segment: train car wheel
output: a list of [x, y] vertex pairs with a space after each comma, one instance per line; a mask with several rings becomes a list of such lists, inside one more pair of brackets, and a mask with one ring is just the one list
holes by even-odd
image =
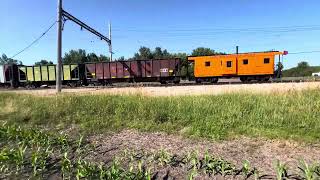
[[180, 80], [176, 80], [172, 82], [175, 84], [179, 84], [180, 82]]
[[69, 86], [73, 88], [76, 87], [77, 87], [77, 83], [73, 82], [69, 83]]
[[271, 77], [269, 76], [268, 76], [264, 78], [264, 81], [267, 82], [269, 81]]
[[246, 77], [240, 77], [241, 82], [248, 82], [248, 78]]
[[161, 80], [160, 83], [162, 84], [166, 84], [168, 83], [164, 80]]
[[218, 78], [212, 78], [211, 81], [211, 83], [215, 83], [214, 84], [218, 82]]

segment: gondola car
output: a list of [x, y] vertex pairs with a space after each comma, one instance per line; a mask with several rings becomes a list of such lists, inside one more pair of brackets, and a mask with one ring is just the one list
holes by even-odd
[[171, 82], [176, 83], [180, 83], [180, 72], [181, 60], [177, 58], [175, 59], [141, 60], [125, 61], [106, 62], [92, 63], [85, 63], [85, 79], [88, 84], [96, 83], [101, 84], [111, 84], [117, 82], [159, 82], [163, 84]]
[[[9, 86], [14, 87], [27, 86], [38, 87], [42, 85], [54, 85], [56, 81], [56, 65], [28, 66], [12, 64], [8, 65], [4, 65], [0, 66], [0, 86]], [[68, 85], [77, 85], [80, 81], [80, 69], [81, 65], [75, 64], [68, 64], [62, 66], [62, 80], [63, 84]]]
[[[19, 71], [18, 72], [19, 82], [20, 86], [29, 86], [38, 87], [42, 85], [54, 85], [56, 82], [56, 65], [41, 65], [37, 66], [18, 66]], [[78, 64], [66, 64], [62, 65], [62, 84], [66, 85], [75, 86], [80, 83], [80, 65]]]
[[241, 77], [239, 79], [243, 82], [254, 80], [263, 81], [267, 81], [274, 76], [275, 68], [275, 58], [278, 54], [280, 60], [280, 55], [287, 54], [282, 52], [276, 51], [270, 51], [268, 52], [264, 52], [242, 53], [221, 55], [205, 56], [189, 56], [188, 59], [189, 62], [193, 63], [194, 71], [194, 76], [197, 83], [206, 82], [210, 82], [214, 83], [218, 82], [219, 78]]

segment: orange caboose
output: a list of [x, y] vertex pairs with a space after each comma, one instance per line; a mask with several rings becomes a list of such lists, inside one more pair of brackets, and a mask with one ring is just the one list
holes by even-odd
[[209, 81], [214, 83], [218, 81], [219, 78], [230, 77], [240, 77], [241, 81], [248, 81], [252, 80], [267, 81], [274, 75], [275, 67], [274, 68], [276, 55], [282, 56], [283, 52], [275, 51], [270, 51], [267, 52], [241, 53], [237, 54], [217, 55], [207, 56], [189, 56], [188, 61], [194, 63], [194, 75], [197, 82]]

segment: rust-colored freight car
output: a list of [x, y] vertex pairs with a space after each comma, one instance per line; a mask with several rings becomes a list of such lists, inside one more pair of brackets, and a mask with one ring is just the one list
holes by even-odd
[[168, 82], [179, 83], [180, 81], [180, 71], [181, 59], [162, 59], [158, 60], [145, 60], [123, 61], [108, 62], [90, 63], [85, 64], [86, 83], [90, 84], [91, 83], [110, 84], [116, 82], [159, 82], [163, 84]]

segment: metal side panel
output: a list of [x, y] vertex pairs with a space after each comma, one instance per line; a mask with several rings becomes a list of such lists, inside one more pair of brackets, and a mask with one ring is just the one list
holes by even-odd
[[0, 83], [4, 83], [5, 79], [4, 81], [4, 67], [2, 64], [0, 67]]
[[40, 67], [42, 68], [41, 69], [42, 81], [48, 81], [48, 66], [44, 65]]
[[55, 81], [56, 79], [56, 71], [55, 66], [51, 65], [49, 66], [48, 67], [49, 81]]
[[34, 69], [34, 80], [37, 81], [41, 81], [41, 71], [40, 67], [35, 66]]
[[103, 63], [97, 63], [96, 66], [96, 78], [99, 79], [104, 79], [103, 73], [104, 75]]
[[34, 82], [33, 68], [32, 66], [28, 67], [27, 68], [27, 80], [32, 82], [33, 80]]
[[71, 68], [70, 70], [70, 65], [63, 65], [63, 79], [66, 80], [71, 80], [70, 72]]

